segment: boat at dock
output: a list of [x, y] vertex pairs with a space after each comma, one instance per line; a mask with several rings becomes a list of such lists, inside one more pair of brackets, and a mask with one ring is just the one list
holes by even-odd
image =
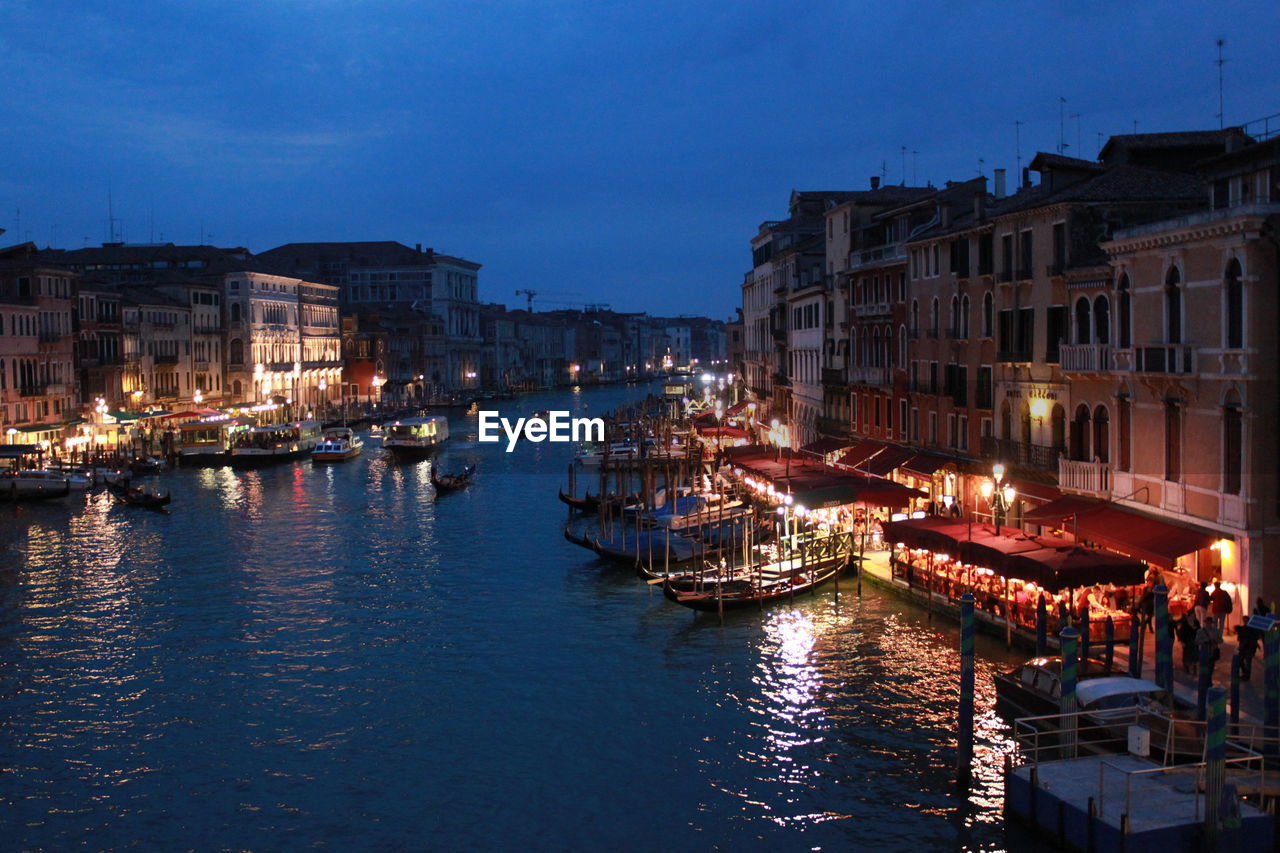
[[594, 513], [599, 510], [600, 502], [598, 496], [587, 494], [580, 498], [573, 497], [566, 495], [562, 488], [559, 493], [559, 500], [564, 503], [576, 511], [584, 513]]
[[364, 446], [362, 440], [349, 427], [335, 427], [324, 430], [323, 436], [311, 451], [311, 458], [313, 463], [324, 463], [345, 461], [360, 455]]
[[684, 530], [722, 522], [730, 519], [744, 516], [750, 513], [750, 509], [740, 500], [715, 493], [701, 493], [676, 499], [668, 506], [661, 507], [652, 514], [652, 519], [656, 524], [676, 530]]
[[399, 419], [384, 425], [383, 436], [383, 447], [392, 453], [397, 459], [404, 460], [423, 459], [435, 452], [449, 437], [448, 421], [445, 416], [433, 416]]
[[243, 467], [281, 462], [300, 458], [309, 454], [320, 439], [322, 428], [318, 421], [308, 420], [274, 425], [253, 427], [239, 433], [232, 448], [230, 460], [233, 466]]
[[16, 501], [37, 500], [64, 497], [75, 491], [83, 492], [89, 488], [89, 481], [83, 475], [36, 469], [18, 469], [0, 474], [0, 501]]
[[662, 585], [667, 599], [686, 607], [706, 612], [759, 606], [807, 592], [814, 592], [847, 571], [856, 559], [851, 553], [833, 553], [824, 558], [812, 561], [803, 561], [795, 557], [740, 571], [737, 579], [716, 583], [703, 584], [702, 589], [694, 591], [683, 590], [670, 580]]
[[194, 421], [179, 425], [176, 447], [179, 464], [184, 467], [226, 465], [230, 458], [230, 451], [236, 434], [252, 426], [253, 421], [246, 418], [227, 418], [216, 421]]
[[167, 489], [163, 492], [149, 491], [140, 486], [133, 486], [126, 483], [114, 483], [107, 486], [118, 502], [126, 505], [150, 509], [160, 510], [168, 506], [171, 502], [171, 495]]

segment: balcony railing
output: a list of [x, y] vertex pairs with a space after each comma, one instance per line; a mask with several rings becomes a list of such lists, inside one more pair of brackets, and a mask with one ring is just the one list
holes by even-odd
[[158, 365], [176, 365], [178, 362], [178, 354], [158, 354], [154, 356], [154, 363]]
[[36, 384], [34, 385], [28, 385], [20, 387], [19, 392], [19, 397], [37, 397], [44, 396], [47, 392], [48, 384]]
[[855, 270], [866, 265], [882, 263], [888, 261], [901, 261], [906, 259], [906, 253], [901, 243], [895, 243], [851, 252], [849, 256], [849, 270]]
[[867, 303], [857, 303], [852, 306], [854, 312], [856, 316], [870, 316], [887, 315], [892, 313], [892, 304], [887, 301], [879, 301]]
[[1133, 352], [1133, 371], [1141, 373], [1182, 375], [1196, 373], [1196, 350], [1191, 345], [1170, 345], [1136, 347]]
[[887, 386], [892, 384], [892, 372], [890, 368], [865, 366], [852, 368], [850, 372], [850, 382], [874, 386]]
[[1062, 458], [1058, 459], [1058, 472], [1059, 488], [1096, 495], [1105, 495], [1110, 493], [1111, 480], [1109, 463], [1098, 461], [1080, 461]]
[[1064, 344], [1058, 346], [1059, 362], [1062, 370], [1067, 373], [1101, 373], [1112, 370], [1111, 347], [1107, 344]]
[[994, 460], [1025, 468], [1049, 471], [1056, 470], [1059, 459], [1065, 449], [1024, 443], [1007, 439], [1000, 439], [988, 436], [983, 438], [982, 445], [983, 454]]
[[825, 386], [834, 386], [839, 387], [844, 386], [847, 382], [844, 368], [822, 368], [821, 373], [821, 384]]

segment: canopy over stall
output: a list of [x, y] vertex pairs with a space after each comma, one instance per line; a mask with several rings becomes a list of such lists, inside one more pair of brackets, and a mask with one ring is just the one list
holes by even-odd
[[1167, 569], [1173, 568], [1179, 557], [1208, 547], [1221, 538], [1219, 534], [1183, 524], [1168, 522], [1112, 503], [1074, 496], [1064, 496], [1026, 514], [1023, 519], [1029, 523], [1058, 526], [1069, 523], [1077, 538], [1097, 543], [1107, 548]]

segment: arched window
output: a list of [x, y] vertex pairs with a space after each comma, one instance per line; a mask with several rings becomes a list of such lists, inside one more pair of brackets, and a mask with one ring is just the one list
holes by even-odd
[[1061, 454], [1065, 449], [1066, 440], [1065, 433], [1065, 411], [1061, 405], [1055, 403], [1051, 412], [1051, 445], [1056, 455]]
[[913, 299], [911, 307], [911, 331], [913, 335], [918, 335], [919, 331], [919, 305], [918, 300]]
[[1020, 442], [1025, 445], [1030, 445], [1032, 440], [1032, 419], [1028, 402], [1024, 398], [1020, 405]]
[[1108, 344], [1110, 340], [1110, 332], [1109, 299], [1104, 295], [1099, 295], [1094, 301], [1093, 309], [1094, 323], [1094, 339], [1097, 344]]
[[244, 360], [243, 355], [243, 344], [241, 340], [237, 339], [233, 339], [230, 343], [228, 352], [229, 352], [228, 361], [232, 364], [242, 364]]
[[1118, 417], [1118, 470], [1128, 471], [1130, 466], [1131, 450], [1131, 404], [1128, 397], [1122, 396], [1117, 399]]
[[1090, 302], [1087, 298], [1082, 297], [1077, 300], [1075, 307], [1075, 318], [1076, 344], [1088, 344], [1090, 340], [1090, 332], [1092, 323]]
[[936, 337], [939, 331], [940, 309], [939, 299], [935, 296], [931, 302], [929, 321], [929, 333], [931, 337]]
[[1087, 405], [1082, 404], [1077, 407], [1071, 426], [1070, 449], [1071, 459], [1078, 461], [1088, 461], [1090, 457], [1089, 451], [1090, 429], [1090, 413]]
[[1093, 418], [1093, 455], [1099, 462], [1109, 462], [1109, 414], [1106, 406], [1100, 405], [1095, 408]]
[[881, 357], [881, 349], [880, 330], [877, 328], [873, 330], [872, 335], [871, 366], [876, 367], [882, 366]]
[[1165, 479], [1172, 482], [1177, 482], [1181, 480], [1180, 468], [1181, 458], [1181, 415], [1179, 403], [1175, 400], [1167, 400], [1165, 404]]
[[1243, 319], [1244, 315], [1243, 296], [1243, 287], [1241, 277], [1241, 268], [1239, 262], [1233, 258], [1228, 265], [1225, 278], [1224, 296], [1225, 300], [1226, 337], [1225, 346], [1230, 349], [1239, 349], [1244, 347], [1244, 338]]
[[241, 305], [237, 302], [233, 302], [230, 306], [230, 321], [237, 324], [241, 319]]
[[886, 363], [889, 368], [895, 367], [895, 353], [893, 337], [893, 331], [891, 327], [887, 327], [885, 331], [885, 341]]
[[993, 295], [991, 291], [987, 291], [984, 295], [983, 300], [982, 313], [982, 335], [985, 339], [993, 337]]
[[1119, 299], [1119, 316], [1118, 320], [1119, 326], [1118, 333], [1119, 345], [1120, 349], [1127, 349], [1131, 347], [1131, 296], [1129, 279], [1127, 275], [1123, 275], [1118, 283]]
[[1171, 267], [1166, 277], [1165, 294], [1166, 343], [1173, 344], [1178, 344], [1182, 342], [1182, 293], [1180, 272], [1176, 266]]
[[949, 333], [952, 338], [959, 338], [959, 317], [960, 313], [958, 296], [953, 295], [951, 299], [950, 312]]
[[899, 334], [898, 350], [899, 360], [899, 367], [906, 368], [908, 361], [908, 344], [905, 324], [900, 327]]
[[242, 393], [242, 385], [241, 380], [237, 379], [233, 381], [232, 386], [233, 396], [237, 398], [241, 397]]
[[960, 319], [960, 339], [969, 339], [969, 324], [970, 302], [968, 295], [966, 294], [961, 298]]
[[1224, 402], [1223, 413], [1223, 453], [1223, 493], [1238, 495], [1241, 491], [1243, 463], [1243, 423], [1240, 398], [1234, 390], [1229, 392]]

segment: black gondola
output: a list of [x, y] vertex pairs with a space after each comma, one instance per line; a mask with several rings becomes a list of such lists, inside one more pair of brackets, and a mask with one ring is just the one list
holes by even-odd
[[469, 465], [459, 474], [450, 474], [438, 475], [433, 465], [431, 472], [431, 481], [438, 495], [459, 491], [470, 485], [476, 469], [476, 465]]
[[573, 497], [566, 495], [562, 489], [559, 493], [559, 497], [561, 501], [577, 511], [585, 513], [596, 513], [599, 509], [599, 497], [587, 494], [580, 498]]
[[743, 608], [791, 598], [800, 593], [815, 591], [847, 570], [857, 558], [844, 553], [806, 566], [795, 565], [775, 568], [767, 578], [759, 580], [749, 578], [724, 582], [720, 584], [708, 583], [700, 591], [685, 591], [668, 581], [663, 584], [666, 599], [690, 608], [707, 612]]
[[118, 502], [131, 506], [136, 506], [151, 509], [163, 509], [171, 503], [171, 494], [167, 491], [162, 494], [152, 493], [147, 491], [141, 487], [134, 487], [126, 484], [110, 483], [108, 489]]

